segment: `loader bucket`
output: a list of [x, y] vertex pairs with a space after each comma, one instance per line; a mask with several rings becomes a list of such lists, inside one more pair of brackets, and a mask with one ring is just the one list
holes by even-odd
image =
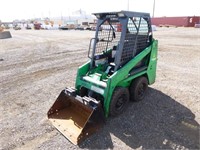
[[102, 108], [99, 102], [92, 99], [88, 97], [81, 97], [75, 94], [75, 92], [71, 89], [64, 89], [60, 94], [55, 102], [48, 112], [48, 118], [53, 125], [68, 139], [74, 144], [76, 145], [78, 144], [84, 139], [96, 131], [103, 125], [104, 121], [104, 116]]

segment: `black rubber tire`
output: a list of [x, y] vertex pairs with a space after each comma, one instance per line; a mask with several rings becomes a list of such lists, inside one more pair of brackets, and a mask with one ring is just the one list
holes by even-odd
[[129, 90], [127, 88], [121, 87], [117, 87], [114, 91], [114, 93], [113, 93], [110, 105], [110, 115], [114, 117], [119, 115], [124, 112], [124, 111], [126, 108], [129, 101], [130, 96], [129, 94]]
[[134, 101], [137, 102], [143, 100], [146, 94], [148, 87], [148, 82], [146, 77], [141, 77], [134, 79], [131, 84], [130, 87], [130, 101]]

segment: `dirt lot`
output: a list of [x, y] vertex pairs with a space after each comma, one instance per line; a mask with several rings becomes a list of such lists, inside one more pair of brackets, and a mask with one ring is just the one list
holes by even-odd
[[88, 60], [87, 55], [89, 40], [94, 34], [94, 32], [86, 31], [39, 31], [29, 30], [11, 31], [13, 38], [9, 39], [0, 40], [0, 149], [50, 149], [54, 150], [59, 149], [77, 149], [81, 148], [90, 149], [180, 149], [199, 149], [200, 100], [200, 29], [188, 28], [160, 28], [154, 33], [154, 37], [159, 40], [159, 46], [157, 76], [156, 83], [149, 88], [148, 95], [145, 100], [137, 103], [131, 103], [125, 113], [116, 118], [110, 118], [106, 121], [106, 125], [98, 132], [86, 140], [79, 146], [74, 146], [51, 125], [47, 118], [46, 114], [60, 92], [65, 87], [74, 86], [77, 67]]

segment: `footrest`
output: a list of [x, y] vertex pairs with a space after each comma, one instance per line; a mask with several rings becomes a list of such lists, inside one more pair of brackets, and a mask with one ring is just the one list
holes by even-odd
[[129, 76], [134, 75], [147, 69], [147, 66], [144, 66], [136, 69], [132, 69], [134, 70], [130, 71]]

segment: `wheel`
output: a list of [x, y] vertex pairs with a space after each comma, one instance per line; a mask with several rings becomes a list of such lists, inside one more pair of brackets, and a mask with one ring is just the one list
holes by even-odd
[[148, 82], [146, 77], [140, 77], [135, 79], [134, 79], [131, 84], [130, 87], [130, 100], [133, 101], [140, 101], [144, 99], [148, 86]]
[[110, 115], [112, 116], [116, 116], [120, 114], [126, 109], [129, 99], [129, 90], [126, 88], [121, 87], [117, 87], [114, 91], [114, 93], [113, 93], [110, 105]]

